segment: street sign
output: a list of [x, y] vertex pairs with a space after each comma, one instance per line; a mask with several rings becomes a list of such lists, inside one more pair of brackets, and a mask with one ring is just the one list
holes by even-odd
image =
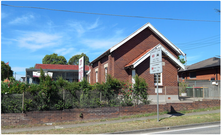
[[[150, 54], [150, 74], [155, 74], [162, 73], [162, 52], [161, 48], [155, 48]], [[159, 122], [159, 96], [158, 92], [159, 94], [158, 83], [158, 74], [157, 77], [157, 87], [156, 91], [157, 95], [157, 122]]]
[[158, 63], [150, 64], [150, 74], [162, 73], [162, 62]]
[[84, 56], [80, 58], [79, 61], [79, 71], [78, 78], [80, 83], [83, 79], [85, 71], [84, 72], [85, 68], [85, 66], [84, 62], [85, 64], [84, 60]]
[[150, 54], [150, 74], [162, 73], [162, 53], [161, 48], [160, 48], [153, 50]]

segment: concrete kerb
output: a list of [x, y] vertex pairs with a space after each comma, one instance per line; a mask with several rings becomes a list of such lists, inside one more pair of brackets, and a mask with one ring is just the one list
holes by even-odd
[[[158, 116], [151, 116], [147, 117], [135, 118], [129, 119], [117, 120], [101, 122], [94, 122], [78, 124], [64, 125], [59, 125], [55, 126], [49, 125], [50, 126], [33, 127], [25, 128], [9, 129], [4, 129], [0, 131], [3, 133], [11, 133], [16, 132], [31, 131], [44, 130], [57, 129], [70, 128], [86, 126], [96, 125], [103, 124], [120, 123], [125, 122], [141, 120], [154, 119], [158, 118], [156, 117]], [[213, 110], [211, 111], [197, 112], [184, 114], [185, 116], [194, 115], [203, 114], [218, 113], [221, 111], [219, 110]], [[174, 114], [163, 114], [165, 115], [160, 115], [159, 118], [165, 118], [175, 116]], [[157, 130], [161, 129], [164, 130], [168, 127], [160, 127], [162, 128], [157, 128]], [[156, 130], [154, 129], [156, 128], [152, 129], [153, 130]], [[149, 129], [147, 130], [151, 130], [151, 129]], [[120, 131], [119, 133], [121, 133]]]
[[198, 127], [202, 126], [213, 125], [220, 124], [220, 121], [216, 121], [218, 122], [208, 122], [206, 123], [192, 124], [178, 126], [174, 126], [170, 127], [171, 126], [166, 127], [152, 128], [139, 130], [125, 131], [120, 132], [108, 133], [109, 134], [133, 134], [145, 132], [145, 133], [157, 131], [161, 131], [172, 130], [185, 128], [192, 127]]

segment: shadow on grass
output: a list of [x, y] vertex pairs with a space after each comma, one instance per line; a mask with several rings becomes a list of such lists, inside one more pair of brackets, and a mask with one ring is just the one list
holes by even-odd
[[170, 115], [169, 117], [162, 118], [158, 121], [161, 121], [168, 118], [175, 116], [177, 117], [178, 116], [183, 116], [185, 114], [177, 112], [171, 105], [171, 107], [170, 112], [166, 113]]

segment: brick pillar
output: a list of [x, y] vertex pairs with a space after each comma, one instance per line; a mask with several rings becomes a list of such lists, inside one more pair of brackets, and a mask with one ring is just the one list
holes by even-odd
[[101, 83], [101, 64], [99, 60], [98, 63], [98, 82]]
[[110, 54], [108, 57], [108, 74], [111, 75], [112, 75], [112, 61], [111, 60], [112, 58]]

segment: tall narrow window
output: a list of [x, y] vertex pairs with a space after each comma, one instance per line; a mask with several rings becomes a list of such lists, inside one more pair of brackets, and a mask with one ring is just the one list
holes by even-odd
[[135, 79], [134, 78], [136, 73], [134, 68], [132, 71], [132, 85], [135, 84]]
[[154, 74], [154, 84], [157, 85], [157, 75], [158, 77], [158, 85], [162, 85], [162, 73], [157, 73], [159, 74]]
[[96, 71], [96, 82], [98, 82], [98, 71]]
[[108, 68], [108, 63], [107, 63], [105, 64], [104, 65], [104, 77], [106, 83], [107, 80]]
[[96, 68], [95, 71], [95, 80], [97, 84], [98, 81], [98, 68]]
[[107, 80], [107, 73], [108, 69], [109, 68], [105, 67], [105, 83]]

